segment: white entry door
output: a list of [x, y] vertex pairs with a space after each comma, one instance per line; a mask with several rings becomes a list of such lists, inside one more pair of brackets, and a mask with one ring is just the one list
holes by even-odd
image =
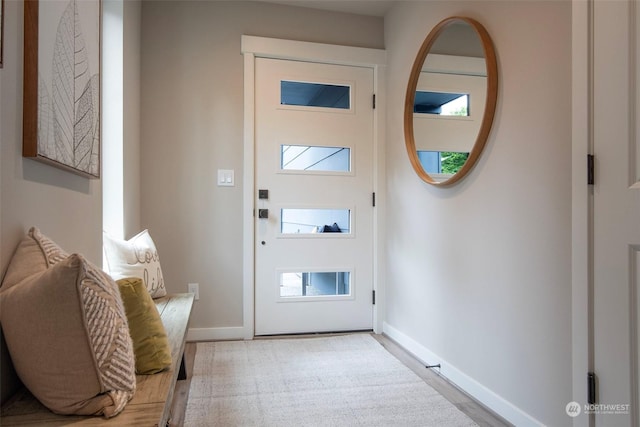
[[255, 334], [260, 335], [373, 329], [373, 203], [373, 70], [369, 68], [258, 58], [255, 63], [255, 146], [256, 167], [255, 222]]
[[638, 312], [640, 289], [640, 138], [638, 115], [640, 111], [640, 68], [637, 36], [640, 32], [638, 14], [633, 1], [596, 1], [594, 5], [594, 95], [593, 99], [594, 117], [593, 130], [595, 163], [593, 256], [594, 260], [593, 323], [593, 367], [596, 379], [596, 404], [586, 409], [594, 415], [596, 426], [639, 426], [638, 411], [640, 404], [638, 392], [638, 374], [640, 367], [638, 346], [639, 336]]

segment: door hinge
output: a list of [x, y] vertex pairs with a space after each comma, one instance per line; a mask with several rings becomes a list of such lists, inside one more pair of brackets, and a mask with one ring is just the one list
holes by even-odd
[[587, 163], [588, 185], [594, 185], [595, 180], [594, 171], [594, 155], [592, 154], [588, 154], [587, 157]]
[[597, 386], [595, 373], [591, 372], [588, 372], [588, 389], [587, 394], [588, 392], [587, 400], [589, 405], [593, 405], [597, 403], [597, 399], [596, 388]]
[[376, 94], [373, 94], [372, 101], [372, 106], [374, 110], [376, 107]]
[[372, 305], [375, 305], [376, 303], [376, 291], [374, 290], [372, 290]]
[[376, 194], [374, 191], [372, 194], [372, 206], [375, 207], [376, 205]]

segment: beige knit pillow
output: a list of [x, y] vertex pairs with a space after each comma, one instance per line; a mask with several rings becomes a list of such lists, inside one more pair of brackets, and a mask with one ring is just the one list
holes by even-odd
[[43, 271], [65, 258], [69, 255], [53, 241], [41, 233], [38, 228], [32, 227], [19, 244], [11, 260], [2, 283], [2, 290], [5, 290], [32, 275]]
[[134, 354], [124, 309], [116, 283], [104, 272], [87, 261], [81, 255], [73, 254], [40, 273], [32, 274], [22, 281], [0, 291], [0, 320], [8, 348], [18, 376], [36, 398], [54, 412], [62, 414], [103, 415], [108, 418], [122, 411], [135, 392], [136, 384]]

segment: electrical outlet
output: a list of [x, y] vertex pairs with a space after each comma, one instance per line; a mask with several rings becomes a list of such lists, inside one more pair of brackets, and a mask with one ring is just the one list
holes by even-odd
[[199, 300], [199, 284], [197, 283], [189, 283], [188, 286], [188, 292], [194, 294], [194, 298], [195, 300]]

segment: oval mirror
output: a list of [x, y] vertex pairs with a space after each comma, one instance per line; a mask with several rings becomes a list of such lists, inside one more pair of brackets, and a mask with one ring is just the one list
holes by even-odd
[[496, 55], [490, 36], [482, 25], [473, 19], [464, 17], [450, 17], [437, 24], [425, 39], [417, 55], [410, 74], [405, 101], [404, 119], [405, 143], [412, 166], [418, 175], [427, 183], [442, 186], [450, 185], [462, 179], [474, 166], [488, 138], [495, 112], [498, 80]]

